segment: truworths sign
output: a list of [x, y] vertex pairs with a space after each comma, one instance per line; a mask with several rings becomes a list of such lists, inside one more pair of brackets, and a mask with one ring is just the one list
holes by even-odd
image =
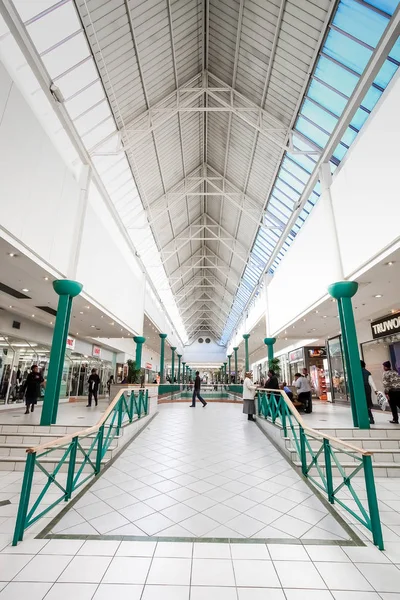
[[389, 315], [376, 320], [371, 323], [372, 334], [374, 339], [384, 337], [391, 334], [396, 333], [400, 333], [400, 313], [396, 315]]

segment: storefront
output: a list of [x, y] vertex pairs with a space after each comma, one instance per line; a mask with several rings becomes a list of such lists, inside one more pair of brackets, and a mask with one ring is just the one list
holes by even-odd
[[392, 364], [392, 367], [400, 373], [400, 314], [390, 314], [371, 322], [371, 340], [361, 344], [361, 350], [363, 359], [366, 363], [367, 368], [371, 373], [378, 390], [383, 391], [382, 376], [382, 363], [389, 360]]
[[[23, 402], [24, 383], [32, 365], [37, 364], [41, 373], [46, 380], [47, 376], [51, 346], [9, 335], [0, 335], [0, 404]], [[60, 393], [60, 397], [78, 396], [87, 395], [88, 391], [88, 378], [92, 369], [96, 368], [100, 378], [100, 385], [99, 394], [105, 394], [107, 387], [107, 381], [114, 372], [112, 352], [89, 342], [68, 337]]]
[[348, 403], [350, 402], [348, 390], [348, 384], [343, 351], [342, 337], [340, 335], [327, 340], [327, 346], [329, 365], [330, 389], [330, 400], [333, 402], [343, 402]]
[[316, 395], [320, 400], [328, 400], [328, 393], [329, 373], [326, 348], [322, 347], [305, 347], [294, 350], [288, 354], [290, 381], [287, 383], [292, 383], [296, 373], [302, 373], [302, 369], [307, 369]]

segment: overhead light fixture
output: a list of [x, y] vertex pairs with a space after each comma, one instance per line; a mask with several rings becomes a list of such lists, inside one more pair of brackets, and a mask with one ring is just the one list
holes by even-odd
[[104, 315], [101, 315], [102, 320], [104, 317]]
[[83, 311], [79, 311], [81, 312], [79, 313], [83, 315], [85, 313]]
[[91, 328], [95, 328], [95, 325], [91, 325]]
[[15, 253], [11, 252], [7, 254], [9, 255], [7, 256], [12, 257], [17, 257], [17, 255]]
[[381, 294], [377, 294], [376, 293], [375, 298], [380, 298], [384, 296]]
[[49, 280], [49, 277], [46, 276], [45, 278], [44, 276], [44, 280], [47, 281]]
[[50, 325], [53, 325], [53, 321], [52, 322], [51, 320]]
[[13, 308], [13, 306], [11, 305], [9, 305], [9, 308]]
[[386, 263], [385, 262], [386, 266], [392, 266], [394, 263], [394, 261], [390, 261]]
[[25, 288], [24, 289], [23, 287], [22, 292], [29, 292], [29, 289]]
[[84, 308], [89, 309], [90, 309], [90, 306], [88, 305]]
[[34, 318], [35, 316], [35, 314], [30, 315]]
[[315, 313], [318, 314], [319, 312], [319, 310], [316, 310]]
[[323, 315], [323, 318], [327, 318], [327, 315]]

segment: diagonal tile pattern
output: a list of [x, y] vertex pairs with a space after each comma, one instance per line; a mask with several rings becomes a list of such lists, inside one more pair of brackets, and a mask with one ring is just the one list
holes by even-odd
[[79, 501], [52, 529], [54, 534], [85, 534], [93, 529], [101, 535], [125, 535], [169, 537], [315, 539], [342, 540], [350, 538], [346, 532], [259, 429], [256, 425], [247, 421], [239, 405], [209, 403], [206, 409], [189, 410], [187, 404], [161, 405], [159, 415], [134, 441]]

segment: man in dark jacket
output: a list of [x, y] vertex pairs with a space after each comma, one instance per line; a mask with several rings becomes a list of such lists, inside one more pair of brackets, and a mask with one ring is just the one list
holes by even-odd
[[364, 386], [367, 404], [370, 424], [375, 424], [375, 423], [372, 411], [373, 404], [372, 399], [372, 389], [374, 389], [376, 395], [377, 394], [377, 390], [375, 385], [373, 381], [371, 373], [367, 370], [365, 362], [361, 359], [361, 366]]
[[23, 387], [25, 396], [26, 408], [25, 414], [29, 414], [29, 407], [31, 407], [31, 412], [34, 412], [34, 407], [40, 395], [41, 386], [44, 384], [44, 380], [39, 370], [37, 365], [32, 365], [31, 370], [27, 377]]
[[91, 374], [88, 380], [89, 387], [88, 394], [88, 403], [87, 407], [91, 407], [92, 399], [93, 396], [94, 398], [96, 407], [98, 403], [98, 390], [100, 382], [100, 378], [95, 368], [93, 368], [91, 372]]
[[199, 371], [196, 371], [196, 375], [194, 384], [194, 388], [191, 407], [195, 407], [196, 403], [196, 396], [202, 403], [204, 408], [207, 404], [207, 402], [202, 398], [200, 394], [201, 382], [199, 374]]

